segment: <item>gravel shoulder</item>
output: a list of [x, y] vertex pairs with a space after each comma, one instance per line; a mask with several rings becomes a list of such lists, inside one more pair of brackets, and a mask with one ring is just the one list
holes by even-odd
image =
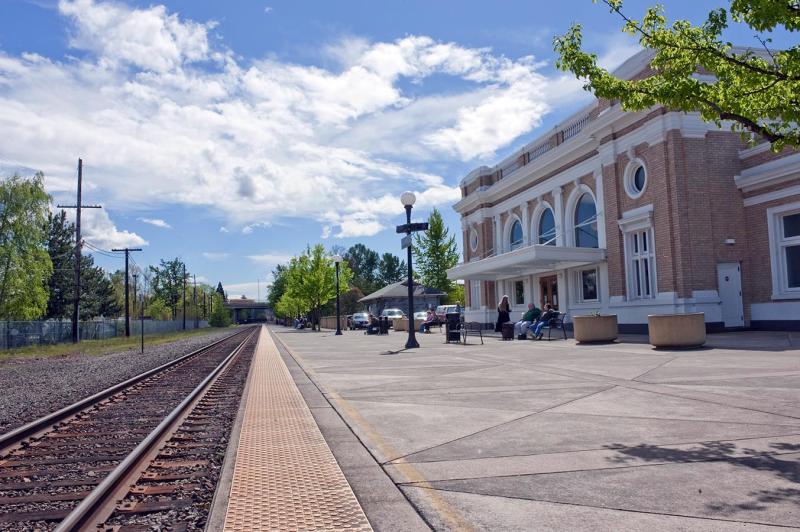
[[4, 433], [129, 378], [195, 350], [216, 339], [230, 334], [234, 331], [229, 329], [177, 340], [148, 348], [141, 354], [137, 348], [98, 356], [75, 355], [60, 357], [12, 359], [0, 364], [0, 434]]

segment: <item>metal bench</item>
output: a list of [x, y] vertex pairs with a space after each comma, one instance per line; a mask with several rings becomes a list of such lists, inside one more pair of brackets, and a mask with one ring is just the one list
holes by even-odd
[[563, 339], [566, 340], [567, 339], [567, 335], [565, 327], [565, 322], [567, 315], [566, 311], [553, 318], [546, 324], [542, 327], [542, 331], [547, 328], [547, 340], [550, 341], [551, 339], [551, 334], [552, 330], [561, 330], [563, 335]]
[[483, 326], [478, 322], [466, 322], [461, 324], [462, 341], [466, 346], [467, 342], [467, 338], [470, 333], [474, 334], [477, 333], [481, 341], [481, 345], [485, 344], [482, 337], [482, 332]]

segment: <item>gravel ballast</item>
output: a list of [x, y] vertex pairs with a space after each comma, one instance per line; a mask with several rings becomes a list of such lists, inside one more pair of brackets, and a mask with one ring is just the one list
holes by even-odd
[[144, 354], [134, 349], [96, 356], [74, 355], [59, 357], [14, 359], [0, 363], [0, 434], [4, 433], [148, 370], [170, 361], [199, 348], [218, 338], [232, 334], [234, 329], [211, 331], [207, 334], [182, 339], [150, 347], [145, 346]]

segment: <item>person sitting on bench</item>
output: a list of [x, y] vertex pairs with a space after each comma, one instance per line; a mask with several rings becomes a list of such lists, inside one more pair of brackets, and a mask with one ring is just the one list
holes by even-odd
[[430, 327], [435, 323], [436, 319], [435, 313], [430, 309], [428, 308], [425, 321], [420, 324], [420, 333], [430, 333]]
[[379, 319], [374, 316], [375, 315], [369, 314], [369, 323], [367, 328], [364, 334], [371, 335], [380, 334], [380, 326]]
[[519, 338], [527, 334], [528, 327], [535, 322], [541, 314], [541, 310], [536, 307], [533, 303], [529, 303], [527, 312], [525, 312], [521, 320], [515, 323], [515, 336]]
[[545, 304], [545, 309], [544, 313], [540, 316], [538, 321], [533, 325], [529, 327], [533, 332], [534, 336], [534, 339], [538, 340], [542, 338], [543, 334], [541, 331], [543, 327], [549, 323], [553, 319], [558, 317], [558, 311], [554, 310], [551, 304]]

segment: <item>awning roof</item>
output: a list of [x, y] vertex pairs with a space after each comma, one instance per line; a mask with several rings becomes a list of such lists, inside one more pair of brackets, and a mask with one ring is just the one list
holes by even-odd
[[447, 271], [448, 277], [453, 280], [458, 279], [497, 280], [516, 277], [591, 264], [605, 260], [606, 256], [606, 249], [542, 245], [532, 245], [506, 253], [467, 263], [460, 264]]

